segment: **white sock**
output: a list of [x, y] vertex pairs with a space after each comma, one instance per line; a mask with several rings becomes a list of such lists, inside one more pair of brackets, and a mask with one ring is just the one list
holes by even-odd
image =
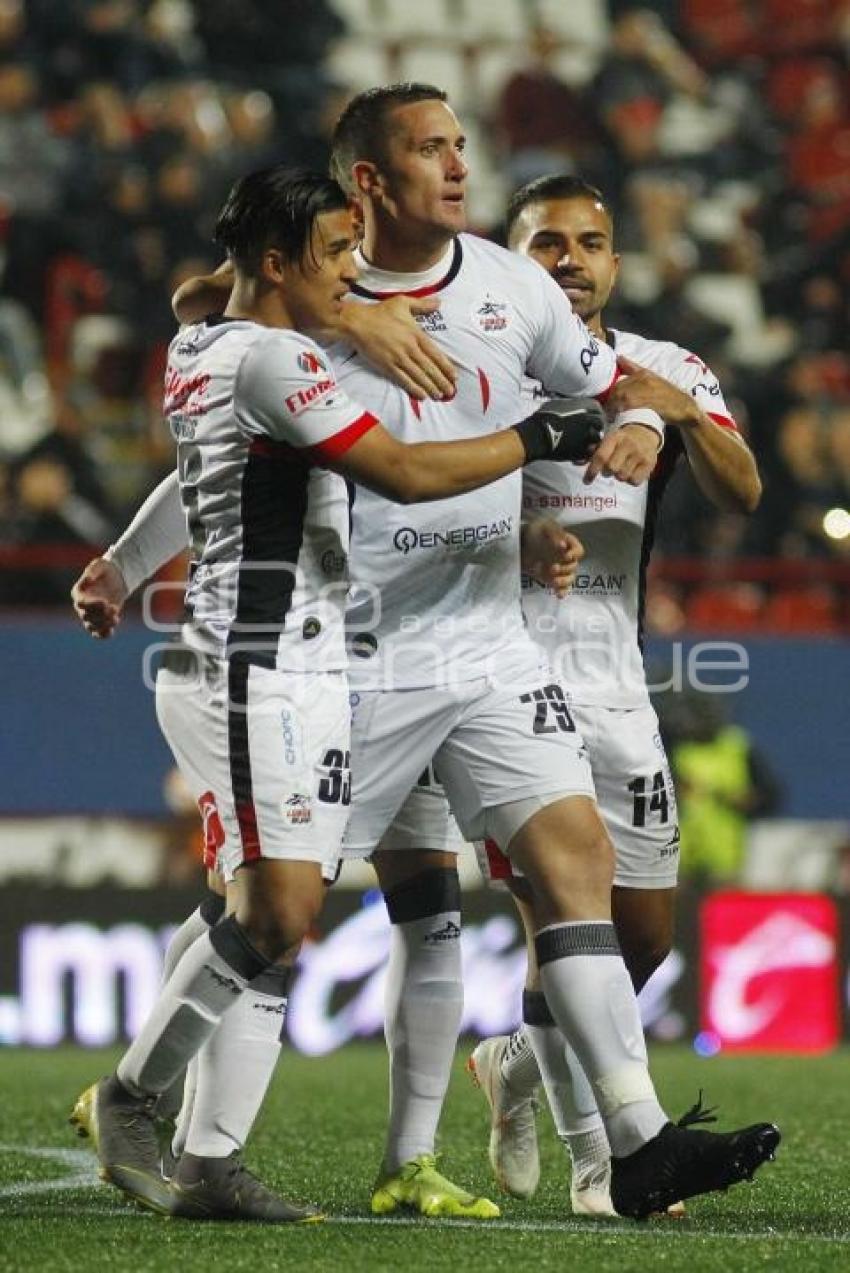
[[[209, 931], [223, 914], [225, 904], [224, 898], [210, 891], [200, 906], [194, 910], [172, 936], [164, 954], [161, 981], [161, 987], [166, 984], [183, 955], [198, 937]], [[157, 1104], [157, 1113], [160, 1117], [167, 1118], [177, 1114], [182, 1105], [188, 1076], [181, 1072], [172, 1084], [162, 1094]]]
[[523, 998], [524, 1029], [537, 1061], [558, 1137], [569, 1151], [575, 1176], [580, 1177], [597, 1171], [606, 1165], [610, 1157], [610, 1148], [592, 1088], [575, 1055], [555, 1023], [542, 992], [526, 991]]
[[668, 1121], [658, 1101], [649, 1073], [644, 1037], [634, 990], [619, 951], [615, 931], [611, 921], [585, 921], [550, 926], [538, 932], [535, 939], [543, 991], [553, 1017], [575, 1052], [591, 1085], [614, 1156], [630, 1155], [655, 1136]]
[[164, 953], [161, 980], [162, 986], [168, 981], [182, 956], [197, 939], [209, 931], [223, 914], [224, 899], [211, 893], [187, 918], [174, 932]]
[[422, 873], [386, 897], [392, 925], [391, 945], [386, 985], [385, 1034], [390, 1060], [390, 1108], [384, 1168], [390, 1172], [419, 1155], [433, 1153], [436, 1132], [450, 1075], [462, 1013], [463, 993], [461, 970], [459, 886], [455, 872], [439, 868]]
[[233, 1006], [247, 983], [269, 964], [248, 942], [241, 928], [232, 916], [198, 939], [184, 954], [164, 987], [148, 1020], [119, 1063], [117, 1077], [133, 1093], [159, 1094], [169, 1087], [210, 1035], [225, 1012]]
[[185, 1148], [191, 1154], [202, 1157], [224, 1157], [242, 1148], [256, 1118], [274, 1072], [282, 1046], [282, 1033], [291, 974], [290, 969], [274, 967], [267, 970], [249, 984], [233, 1008], [229, 1010], [197, 1056], [197, 1084]]

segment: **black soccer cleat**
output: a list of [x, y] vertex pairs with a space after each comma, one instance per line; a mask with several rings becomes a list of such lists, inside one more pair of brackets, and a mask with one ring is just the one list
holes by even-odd
[[751, 1180], [756, 1170], [765, 1162], [773, 1159], [782, 1135], [773, 1124], [763, 1123], [727, 1133], [693, 1130], [690, 1123], [715, 1121], [709, 1111], [702, 1111], [701, 1101], [676, 1124], [667, 1123], [653, 1139], [628, 1157], [612, 1159], [611, 1197], [616, 1212], [622, 1216], [643, 1220], [653, 1213], [663, 1213], [674, 1203], [697, 1195], [723, 1190], [743, 1180]]

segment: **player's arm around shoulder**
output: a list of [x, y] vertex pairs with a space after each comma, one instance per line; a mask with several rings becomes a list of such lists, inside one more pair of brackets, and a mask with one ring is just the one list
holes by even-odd
[[618, 363], [623, 374], [613, 388], [607, 406], [623, 412], [636, 404], [652, 406], [668, 427], [678, 428], [696, 480], [704, 494], [722, 511], [752, 513], [758, 505], [762, 489], [755, 457], [740, 433], [724, 401], [717, 380], [702, 361], [681, 349], [677, 366], [670, 369], [678, 384], [620, 355]]
[[439, 301], [429, 298], [418, 300], [405, 296], [396, 296], [371, 305], [351, 301], [342, 308], [339, 336], [350, 344], [383, 374], [416, 399], [449, 400], [455, 393], [457, 372], [453, 363], [417, 324], [416, 316], [430, 313], [437, 309]]
[[218, 314], [223, 312], [229, 299], [234, 279], [233, 263], [227, 259], [212, 274], [190, 277], [181, 283], [172, 296], [172, 310], [178, 322], [183, 325], [199, 322], [210, 314]]

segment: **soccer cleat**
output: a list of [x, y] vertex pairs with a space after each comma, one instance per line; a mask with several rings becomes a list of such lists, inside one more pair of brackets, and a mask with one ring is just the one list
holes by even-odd
[[[570, 1193], [571, 1207], [573, 1215], [593, 1218], [616, 1218], [617, 1214], [611, 1200], [611, 1168], [609, 1159], [606, 1164], [579, 1177], [574, 1172], [571, 1182]], [[681, 1201], [676, 1201], [663, 1212], [653, 1213], [653, 1218], [685, 1219], [687, 1210]]]
[[101, 1164], [100, 1177], [117, 1187], [130, 1197], [153, 1210], [167, 1214], [172, 1210], [171, 1193], [161, 1174], [160, 1148], [154, 1112], [156, 1097], [137, 1098], [126, 1090], [115, 1075], [98, 1081], [78, 1097], [69, 1120], [79, 1136], [90, 1138]]
[[701, 1100], [677, 1124], [667, 1123], [653, 1139], [628, 1157], [612, 1159], [611, 1195], [617, 1214], [642, 1219], [653, 1213], [664, 1213], [683, 1199], [715, 1191], [722, 1191], [743, 1180], [751, 1180], [758, 1167], [774, 1157], [782, 1136], [774, 1125], [765, 1123], [726, 1133], [692, 1130], [691, 1123], [714, 1121], [709, 1111], [702, 1111]]
[[573, 1171], [570, 1189], [571, 1208], [574, 1215], [597, 1218], [611, 1218], [617, 1215], [611, 1199], [611, 1167], [609, 1158], [603, 1165], [580, 1176]]
[[428, 1217], [472, 1218], [485, 1220], [499, 1217], [500, 1209], [490, 1200], [483, 1197], [475, 1197], [440, 1174], [436, 1167], [437, 1158], [433, 1155], [424, 1154], [404, 1164], [395, 1172], [382, 1175], [375, 1184], [371, 1199], [371, 1212], [376, 1215], [390, 1215], [401, 1209], [410, 1209]]
[[474, 1083], [484, 1092], [491, 1109], [491, 1126], [488, 1150], [490, 1164], [499, 1187], [515, 1197], [526, 1199], [533, 1197], [539, 1183], [540, 1167], [535, 1116], [537, 1106], [533, 1097], [519, 1096], [513, 1092], [501, 1074], [501, 1062], [508, 1040], [505, 1035], [482, 1040], [470, 1055], [466, 1068]]
[[184, 1152], [178, 1161], [171, 1184], [172, 1198], [171, 1215], [194, 1220], [243, 1221], [267, 1223], [315, 1223], [323, 1220], [324, 1216], [316, 1206], [294, 1204], [275, 1194], [244, 1166], [237, 1150], [223, 1158], [201, 1157]]

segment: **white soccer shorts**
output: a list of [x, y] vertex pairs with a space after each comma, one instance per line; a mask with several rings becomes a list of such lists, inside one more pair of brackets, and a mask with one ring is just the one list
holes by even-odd
[[[535, 666], [528, 678], [509, 688], [483, 677], [455, 687], [384, 691], [363, 691], [352, 694], [352, 810], [343, 845], [343, 857], [368, 857], [376, 849], [426, 767], [434, 761], [464, 836], [470, 840], [485, 834], [487, 810], [532, 796], [554, 800], [573, 795], [594, 796], [588, 757], [562, 686]], [[420, 790], [418, 804], [432, 810], [436, 826], [443, 817], [442, 806]], [[416, 847], [446, 847], [431, 836], [427, 843], [419, 840]]]
[[[614, 884], [631, 889], [667, 889], [676, 887], [679, 861], [679, 833], [675, 791], [655, 712], [650, 705], [634, 709], [615, 709], [574, 705], [571, 709], [588, 749], [599, 809], [615, 848], [616, 859]], [[475, 848], [482, 872], [488, 881], [496, 883], [520, 874], [492, 840], [476, 841]], [[408, 823], [415, 815], [417, 794], [407, 813]], [[446, 806], [446, 834], [448, 838], [451, 816]], [[435, 818], [432, 810], [429, 825], [433, 835]]]
[[229, 662], [177, 647], [165, 654], [156, 682], [156, 705], [159, 724], [199, 808], [204, 826], [206, 865], [230, 881], [241, 864], [263, 858], [321, 863], [324, 878], [334, 880], [338, 869], [341, 841], [350, 805], [350, 714], [347, 678], [343, 673], [292, 674], [233, 660]]

